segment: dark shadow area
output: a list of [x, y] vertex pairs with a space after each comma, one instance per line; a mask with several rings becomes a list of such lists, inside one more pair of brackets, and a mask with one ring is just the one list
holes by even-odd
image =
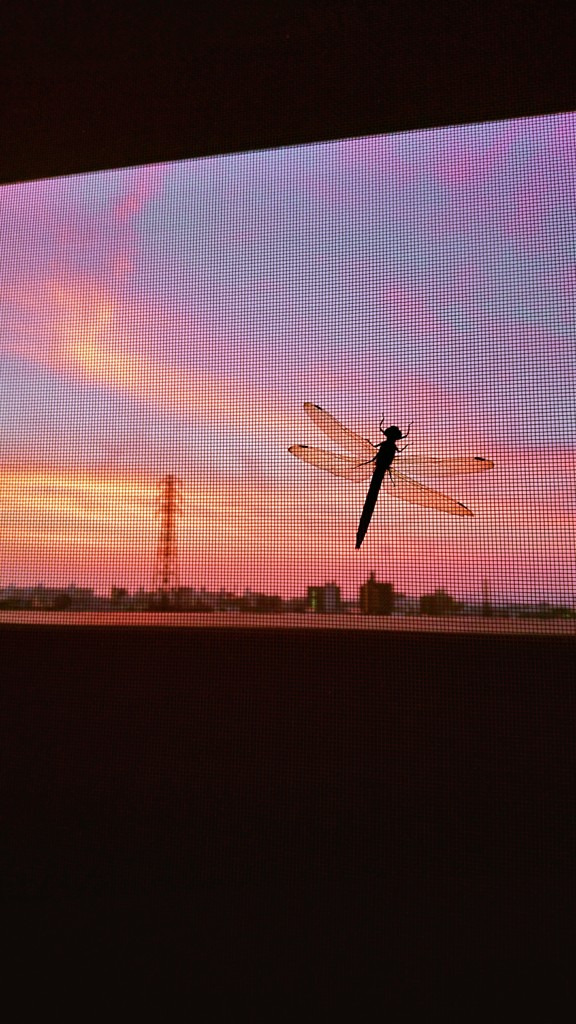
[[574, 640], [539, 638], [193, 630], [1, 628], [2, 921], [10, 942], [4, 956], [4, 1000], [17, 996], [20, 1020], [36, 1020], [57, 1007], [60, 1020], [167, 1019], [292, 1021], [340, 1019], [479, 1021], [566, 1020], [575, 996], [574, 800], [575, 754]]
[[455, 5], [441, 9], [420, 3], [364, 3], [344, 5], [318, 0], [314, 4], [258, 3], [243, 5], [196, 4], [167, 10], [142, 6], [132, 11], [117, 5], [79, 5], [55, 18], [49, 7], [12, 4], [3, 25], [3, 143], [0, 158], [0, 182], [29, 179], [348, 137], [559, 112], [574, 107], [573, 28], [569, 5]]

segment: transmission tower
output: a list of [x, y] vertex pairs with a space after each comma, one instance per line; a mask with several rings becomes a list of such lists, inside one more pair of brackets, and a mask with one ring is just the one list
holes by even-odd
[[159, 482], [158, 507], [157, 513], [160, 517], [161, 524], [155, 563], [153, 589], [158, 595], [160, 607], [166, 608], [177, 604], [178, 590], [180, 584], [179, 577], [176, 530], [176, 517], [182, 514], [182, 481], [170, 473]]

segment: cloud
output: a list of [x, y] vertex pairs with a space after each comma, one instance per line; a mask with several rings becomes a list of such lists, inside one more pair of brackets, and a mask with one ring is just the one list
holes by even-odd
[[57, 277], [63, 280], [82, 274], [91, 274], [95, 288], [98, 282], [122, 282], [132, 269], [141, 245], [138, 229], [139, 216], [147, 205], [155, 201], [162, 193], [172, 165], [168, 164], [124, 169], [17, 184], [0, 188], [0, 229], [5, 257], [0, 265], [0, 293], [8, 286], [35, 287]]
[[[180, 351], [180, 366], [166, 358], [155, 337], [158, 331], [169, 338], [173, 330], [181, 336], [190, 325], [151, 304], [118, 300], [114, 293], [87, 279], [78, 278], [73, 281], [47, 280], [40, 289], [27, 286], [12, 290], [9, 296], [14, 312], [12, 333], [4, 336], [3, 351], [83, 384], [96, 385], [153, 405], [157, 408], [189, 420], [215, 421], [247, 432], [278, 421], [281, 415], [270, 388], [265, 401], [263, 386], [256, 380], [249, 379], [235, 363], [234, 348], [229, 349], [229, 365], [234, 367], [225, 374], [185, 364]], [[186, 340], [191, 362], [198, 362], [198, 348], [210, 350], [210, 332], [205, 327], [202, 339], [189, 332]], [[223, 346], [222, 339], [215, 338], [215, 345]]]

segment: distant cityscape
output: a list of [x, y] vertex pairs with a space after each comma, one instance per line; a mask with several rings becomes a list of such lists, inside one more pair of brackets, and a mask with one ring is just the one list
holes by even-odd
[[392, 583], [377, 581], [373, 573], [359, 588], [357, 600], [344, 600], [335, 582], [307, 586], [305, 595], [287, 598], [275, 594], [246, 590], [240, 595], [226, 589], [214, 591], [180, 585], [176, 523], [181, 514], [182, 480], [170, 472], [158, 482], [158, 512], [160, 521], [151, 588], [131, 591], [121, 585], [112, 585], [108, 594], [97, 593], [92, 588], [75, 586], [53, 587], [40, 583], [26, 587], [13, 585], [0, 588], [0, 610], [76, 612], [163, 612], [275, 614], [306, 613], [313, 615], [347, 614], [351, 615], [460, 616], [511, 618], [576, 619], [576, 607], [552, 603], [544, 600], [535, 603], [493, 600], [488, 580], [483, 578], [479, 600], [460, 600], [443, 589], [437, 589], [432, 593], [413, 596], [395, 591]]
[[287, 599], [278, 595], [246, 590], [241, 594], [226, 590], [212, 591], [202, 588], [180, 587], [130, 591], [124, 587], [113, 586], [108, 594], [98, 594], [93, 589], [74, 585], [63, 587], [49, 587], [39, 584], [28, 587], [11, 586], [0, 588], [0, 610], [84, 611], [95, 612], [121, 611], [126, 612], [156, 611], [161, 612], [220, 612], [281, 614], [288, 613], [372, 615], [407, 615], [444, 616], [448, 615], [523, 618], [576, 618], [576, 610], [572, 607], [541, 601], [537, 603], [492, 601], [484, 584], [482, 600], [462, 602], [442, 589], [417, 597], [395, 592], [392, 584], [377, 581], [373, 575], [359, 589], [358, 600], [343, 600], [338, 586], [334, 583], [308, 587], [305, 596]]

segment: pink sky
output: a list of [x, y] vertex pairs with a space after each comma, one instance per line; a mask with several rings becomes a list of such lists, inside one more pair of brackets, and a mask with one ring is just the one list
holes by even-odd
[[[189, 586], [304, 594], [308, 585], [335, 580], [350, 599], [370, 572], [413, 595], [441, 586], [460, 596], [479, 596], [484, 575], [496, 594], [573, 602], [576, 430], [574, 418], [574, 272], [570, 225], [576, 225], [571, 173], [576, 170], [573, 115], [481, 125], [124, 170], [0, 188], [0, 226], [8, 255], [0, 272], [0, 327], [3, 529], [1, 585], [74, 582], [107, 592], [114, 585], [150, 587], [159, 525], [155, 510], [158, 480], [171, 471], [183, 480], [184, 510], [178, 524], [181, 581]], [[286, 449], [295, 442], [333, 447], [304, 415], [303, 402], [317, 402], [357, 432], [376, 441], [380, 418], [412, 429], [410, 453], [479, 454], [494, 460], [496, 469], [481, 478], [444, 480], [440, 488], [472, 508], [476, 516], [465, 521], [402, 503], [383, 493], [362, 550], [354, 551], [354, 536], [366, 489], [315, 471], [292, 458]]]

